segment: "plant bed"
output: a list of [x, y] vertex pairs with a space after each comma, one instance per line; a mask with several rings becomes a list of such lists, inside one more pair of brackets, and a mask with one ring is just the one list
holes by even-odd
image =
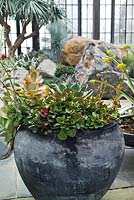
[[121, 121], [120, 128], [124, 131], [122, 132], [126, 132], [126, 133], [134, 135], [134, 119], [130, 118], [131, 119], [126, 119]]
[[127, 146], [134, 147], [134, 119], [132, 118], [124, 118], [121, 120], [120, 127], [122, 129], [125, 141], [125, 145]]

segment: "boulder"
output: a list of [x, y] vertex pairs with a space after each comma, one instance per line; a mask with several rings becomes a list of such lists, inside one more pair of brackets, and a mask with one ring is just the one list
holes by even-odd
[[[107, 54], [107, 50], [111, 50], [112, 54], [112, 56], [115, 56], [117, 61], [120, 62], [122, 62], [122, 57], [119, 48], [112, 44], [104, 42], [95, 42], [95, 44], [92, 40], [92, 42], [90, 42], [85, 46], [82, 57], [80, 61], [76, 66], [75, 71], [76, 78], [79, 80], [79, 75], [81, 78], [80, 79], [81, 81], [79, 82], [86, 82], [89, 80], [89, 76], [91, 80], [93, 75], [98, 73], [103, 72], [107, 69], [107, 71], [114, 72], [118, 72], [117, 65], [114, 61], [109, 63], [104, 63], [103, 60], [104, 58], [108, 58], [109, 57]], [[82, 75], [84, 71], [84, 76], [82, 81], [81, 77], [82, 78]], [[87, 79], [85, 79], [85, 74], [87, 77]]]
[[76, 36], [66, 41], [64, 45], [62, 50], [61, 51], [61, 56], [60, 60], [61, 64], [67, 65], [76, 66], [79, 62], [80, 61], [83, 54], [84, 47], [88, 44], [94, 44], [98, 45], [98, 49], [99, 47], [101, 51], [102, 49], [102, 52], [106, 53], [106, 50], [110, 49], [114, 50], [114, 54], [116, 54], [116, 51], [122, 57], [127, 56], [128, 51], [123, 48], [118, 48], [115, 46], [109, 43], [106, 43], [99, 40], [95, 40], [86, 38], [80, 36]]
[[41, 74], [44, 78], [47, 77], [55, 77], [55, 75], [56, 67], [57, 67], [55, 63], [49, 59], [44, 59], [39, 65], [37, 68], [40, 72]]
[[86, 44], [88, 44], [90, 40], [86, 38], [80, 37], [82, 36], [78, 36], [76, 37], [75, 37], [66, 41], [63, 48], [61, 52], [61, 58], [60, 60], [62, 64], [67, 65], [76, 66], [79, 62], [83, 53], [83, 50]]
[[[120, 49], [116, 46], [112, 44], [100, 41], [93, 41], [93, 39], [91, 43], [91, 40], [85, 47], [83, 51], [83, 54], [80, 61], [76, 66], [74, 75], [70, 78], [69, 77], [69, 81], [78, 82], [82, 84], [87, 84], [89, 89], [93, 88], [95, 94], [97, 93], [100, 86], [100, 84], [96, 84], [93, 86], [94, 85], [90, 83], [90, 80], [95, 79], [104, 80], [104, 79], [108, 81], [109, 83], [113, 85], [117, 85], [119, 84], [121, 75], [117, 68], [117, 63], [114, 61], [113, 61], [109, 63], [104, 63], [103, 60], [104, 58], [108, 58], [107, 51], [107, 50], [111, 50], [113, 56], [115, 56], [117, 61], [120, 62], [122, 62], [122, 57]], [[107, 88], [107, 91], [104, 97], [105, 98], [110, 98], [114, 93], [115, 92], [110, 89], [112, 88]]]
[[14, 77], [17, 81], [21, 83], [26, 75], [27, 73], [28, 75], [28, 70], [27, 70], [24, 68], [18, 67], [16, 70], [12, 71], [11, 72], [11, 77]]

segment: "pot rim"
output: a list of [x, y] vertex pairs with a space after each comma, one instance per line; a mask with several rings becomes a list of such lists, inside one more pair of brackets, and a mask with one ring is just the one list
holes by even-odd
[[[102, 126], [104, 127], [95, 128], [97, 129], [92, 129], [88, 128], [86, 129], [82, 128], [85, 130], [94, 130], [103, 129], [107, 129], [109, 127], [110, 128], [118, 124], [119, 124], [118, 121], [119, 120], [114, 120], [112, 123]], [[29, 129], [31, 129], [26, 126], [28, 125], [21, 124], [18, 128], [18, 130], [23, 129], [24, 128]], [[76, 130], [81, 130], [79, 129], [78, 129]]]
[[[77, 132], [83, 132], [88, 133], [90, 130], [90, 134], [92, 134], [96, 133], [100, 134], [100, 132], [105, 132], [107, 130], [112, 128], [116, 126], [119, 126], [118, 121], [116, 120], [114, 121], [110, 124], [105, 125], [105, 126], [94, 129], [83, 129], [85, 128], [81, 129], [77, 129]], [[31, 132], [33, 131], [25, 125], [20, 125], [17, 131], [17, 132], [21, 130], [29, 130]], [[58, 131], [59, 130], [54, 130], [51, 132], [53, 132], [57, 133]], [[33, 132], [32, 134], [34, 134]], [[41, 133], [40, 135], [42, 135]], [[49, 136], [48, 134], [47, 136]]]
[[129, 135], [134, 137], [134, 134], [132, 134], [128, 132], [122, 131], [124, 135]]

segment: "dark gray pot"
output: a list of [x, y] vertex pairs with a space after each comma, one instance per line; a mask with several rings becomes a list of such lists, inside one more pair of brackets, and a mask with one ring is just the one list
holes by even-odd
[[117, 123], [112, 124], [96, 130], [79, 131], [75, 138], [70, 138], [65, 141], [60, 141], [56, 138], [55, 134], [51, 134], [51, 136], [42, 136], [38, 134], [33, 134], [28, 130], [24, 128], [20, 129], [15, 139], [15, 158], [18, 169], [23, 180], [29, 190], [35, 199], [40, 200], [99, 200], [106, 192], [111, 185], [115, 178], [119, 170], [122, 160], [124, 152], [124, 139], [121, 131]]
[[128, 132], [123, 132], [124, 137], [125, 141], [125, 145], [127, 146], [134, 147], [134, 134], [126, 133]]

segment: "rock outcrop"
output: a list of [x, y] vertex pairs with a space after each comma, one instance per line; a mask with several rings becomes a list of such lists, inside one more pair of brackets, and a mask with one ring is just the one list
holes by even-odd
[[17, 70], [11, 71], [11, 77], [13, 77], [17, 80], [15, 81], [22, 83], [24, 78], [26, 75], [27, 73], [28, 75], [28, 70], [27, 70], [24, 68], [19, 67], [16, 69]]
[[83, 50], [86, 44], [88, 44], [90, 40], [89, 39], [78, 36], [76, 37], [75, 37], [66, 41], [63, 48], [61, 52], [61, 63], [65, 65], [67, 65], [76, 66], [79, 62], [82, 56], [83, 52]]
[[[115, 56], [117, 61], [121, 63], [122, 59], [120, 51], [115, 45], [104, 42], [93, 43], [90, 42], [85, 46], [82, 57], [79, 63], [79, 64], [76, 65], [75, 71], [75, 75], [76, 79], [82, 83], [86, 82], [91, 79], [92, 79], [92, 75], [94, 78], [94, 75], [98, 73], [103, 72], [107, 69], [107, 71], [112, 72], [110, 73], [116, 72], [118, 73], [117, 67], [117, 63], [114, 62], [106, 63], [103, 62], [104, 58], [108, 58], [109, 57], [107, 54], [107, 50], [111, 50], [112, 54], [112, 56]], [[83, 78], [82, 80], [82, 76], [83, 74]]]
[[49, 59], [44, 59], [39, 65], [37, 68], [40, 72], [43, 78], [48, 77], [54, 77], [55, 75], [56, 67], [57, 67], [55, 63]]
[[[109, 81], [107, 82], [113, 85], [118, 85], [120, 81], [120, 73], [117, 68], [117, 63], [114, 61], [108, 63], [104, 63], [103, 61], [104, 59], [109, 57], [107, 54], [107, 50], [111, 50], [112, 57], [113, 56], [115, 56], [117, 61], [120, 62], [122, 62], [122, 56], [119, 48], [112, 44], [104, 42], [98, 41], [93, 41], [93, 39], [91, 43], [91, 40], [85, 47], [83, 51], [83, 54], [80, 61], [76, 66], [74, 75], [72, 76], [70, 80], [74, 82], [78, 82], [82, 84], [87, 84], [90, 90], [90, 88], [93, 88], [94, 89], [94, 93], [97, 93], [100, 86], [100, 84], [96, 84], [93, 86], [90, 81], [90, 80], [94, 79], [105, 80]], [[107, 92], [106, 93], [105, 98], [110, 98], [114, 93], [114, 91], [111, 91], [111, 88], [107, 88]], [[99, 76], [96, 75], [100, 74], [99, 75]]]

